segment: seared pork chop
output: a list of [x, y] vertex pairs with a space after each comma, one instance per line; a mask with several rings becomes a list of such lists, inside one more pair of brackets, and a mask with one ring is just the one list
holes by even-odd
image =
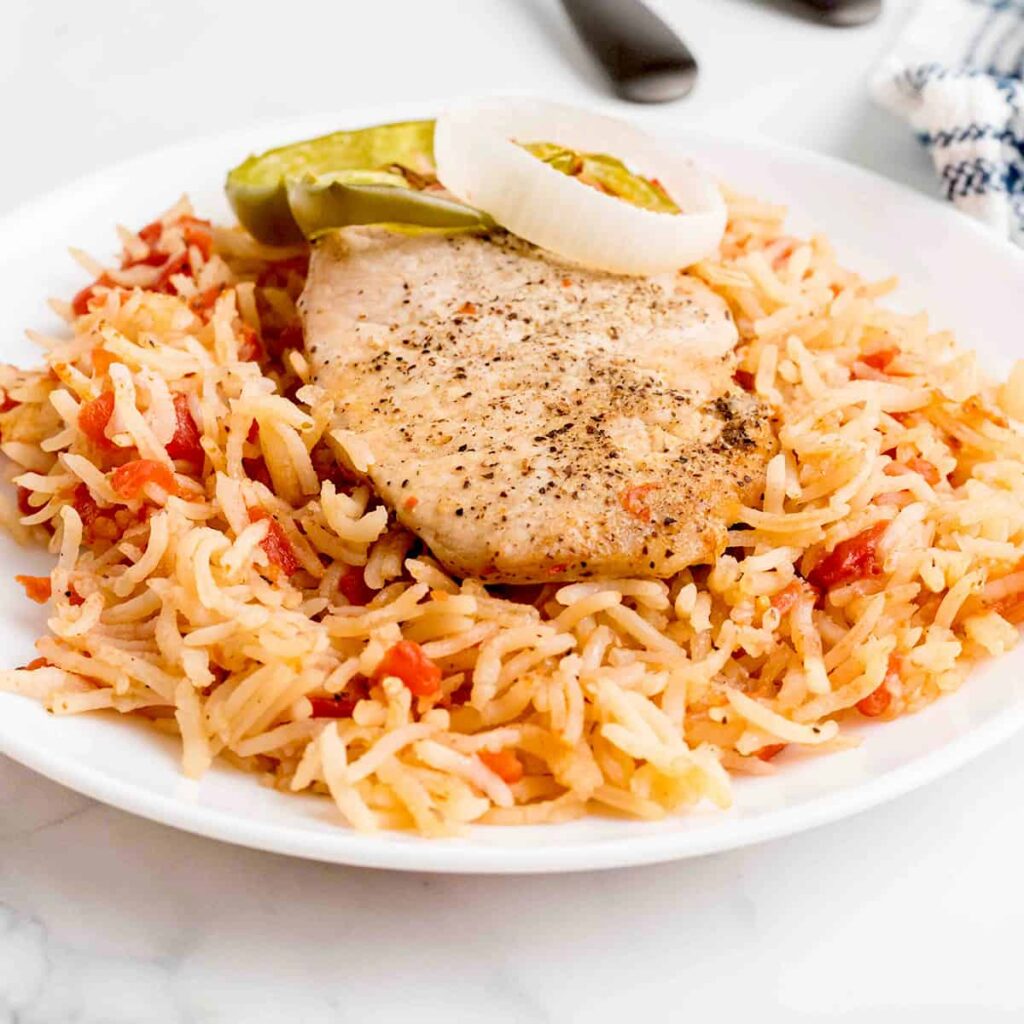
[[627, 278], [567, 265], [512, 236], [413, 237], [362, 229], [330, 234], [316, 245], [301, 306], [314, 379], [336, 399], [337, 426], [359, 434], [374, 455], [366, 474], [379, 496], [453, 574], [513, 583], [577, 579], [597, 575], [663, 577], [719, 554], [739, 503], [757, 497], [774, 443], [765, 406], [733, 384], [735, 328], [725, 304], [698, 279], [681, 274], [654, 279]]

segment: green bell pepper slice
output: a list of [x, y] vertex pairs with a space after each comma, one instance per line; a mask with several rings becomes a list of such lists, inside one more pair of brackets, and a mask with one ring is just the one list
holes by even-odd
[[494, 225], [487, 215], [439, 193], [433, 155], [434, 121], [428, 120], [379, 125], [352, 131], [342, 131], [270, 150], [250, 157], [227, 174], [226, 194], [241, 224], [260, 242], [281, 246], [312, 238], [332, 229], [352, 225], [385, 225], [401, 230], [451, 232], [485, 229]]
[[658, 181], [634, 173], [619, 159], [608, 154], [582, 153], [550, 142], [519, 143], [534, 156], [562, 173], [577, 178], [580, 182], [617, 197], [638, 207], [655, 212], [677, 214], [682, 212]]

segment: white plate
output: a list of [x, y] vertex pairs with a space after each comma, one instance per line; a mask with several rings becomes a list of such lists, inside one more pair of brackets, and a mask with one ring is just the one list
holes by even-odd
[[[832, 821], [900, 795], [964, 763], [1005, 738], [1024, 723], [1024, 654], [1023, 650], [978, 670], [962, 689], [915, 716], [894, 723], [862, 727], [864, 742], [858, 749], [827, 757], [791, 760], [774, 777], [736, 780], [734, 808], [727, 812], [708, 810], [654, 824], [595, 817], [559, 826], [478, 829], [467, 839], [434, 842], [397, 834], [357, 835], [340, 825], [328, 800], [283, 795], [230, 768], [217, 767], [196, 784], [179, 775], [176, 745], [139, 724], [111, 717], [54, 718], [30, 701], [0, 693], [0, 751], [60, 783], [118, 807], [183, 829], [235, 843], [326, 861], [388, 868], [459, 872], [515, 872], [590, 869], [669, 860], [737, 847]], [[901, 274], [900, 306], [929, 308], [935, 324], [953, 328], [993, 369], [1004, 373], [1014, 354], [1024, 254], [993, 238], [958, 213], [888, 181], [830, 159], [770, 143], [680, 132], [677, 141], [735, 186], [791, 207], [793, 229], [826, 231], [849, 264], [870, 274]], [[0, 222], [0, 328], [4, 359], [29, 364], [35, 353], [21, 337], [24, 326], [51, 327], [42, 301], [49, 295], [69, 295], [85, 282], [64, 254], [70, 243], [105, 257], [114, 253], [113, 223], [142, 224], [187, 190], [202, 216], [228, 217], [221, 190], [225, 170], [249, 152], [337, 127], [417, 115], [408, 110], [350, 112], [335, 119], [268, 126], [180, 146], [114, 167], [24, 207]], [[16, 666], [32, 657], [31, 641], [44, 627], [44, 613], [27, 602], [11, 578], [16, 571], [47, 571], [48, 555], [20, 550], [0, 537], [3, 664]]]

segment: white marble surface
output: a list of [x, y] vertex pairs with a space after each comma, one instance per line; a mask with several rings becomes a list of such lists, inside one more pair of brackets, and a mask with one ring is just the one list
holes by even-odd
[[[1021, 1019], [1024, 1003], [1017, 962], [1024, 907], [1019, 875], [1024, 849], [1024, 760], [1012, 742], [926, 790], [840, 824], [756, 848], [674, 865], [592, 875], [514, 878], [404, 876], [298, 862], [189, 837], [96, 804], [0, 760], [0, 1024], [168, 1024], [172, 1022], [505, 1021], [707, 1020], [980, 1022]], [[592, 96], [599, 85], [550, 0], [444, 0], [373, 3], [256, 2], [94, 3], [53, 0], [47, 5], [0, 4], [0, 102], [6, 159], [0, 161], [0, 210], [106, 162], [223, 125], [390, 99], [526, 88], [565, 98]], [[907, 2], [889, 0], [885, 19], [869, 29], [838, 33], [807, 25], [753, 0], [665, 0], [657, 6], [683, 31], [705, 66], [698, 92], [685, 104], [644, 112], [657, 123], [678, 119], [766, 135], [829, 152], [930, 190], [928, 163], [904, 128], [869, 107], [863, 78], [906, 14]]]

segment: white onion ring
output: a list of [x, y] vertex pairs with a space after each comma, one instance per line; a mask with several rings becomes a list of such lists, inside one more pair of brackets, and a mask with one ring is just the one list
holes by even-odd
[[[623, 274], [649, 275], [682, 269], [715, 252], [724, 232], [727, 211], [717, 185], [701, 170], [670, 147], [623, 122], [567, 106], [541, 101], [512, 99], [489, 101], [444, 113], [436, 122], [434, 149], [439, 180], [457, 198], [484, 211], [511, 232], [566, 259], [590, 267]], [[577, 151], [607, 153], [623, 161], [632, 172], [656, 179], [684, 212], [678, 215], [647, 210], [583, 184], [540, 160], [515, 143], [552, 142]]]

